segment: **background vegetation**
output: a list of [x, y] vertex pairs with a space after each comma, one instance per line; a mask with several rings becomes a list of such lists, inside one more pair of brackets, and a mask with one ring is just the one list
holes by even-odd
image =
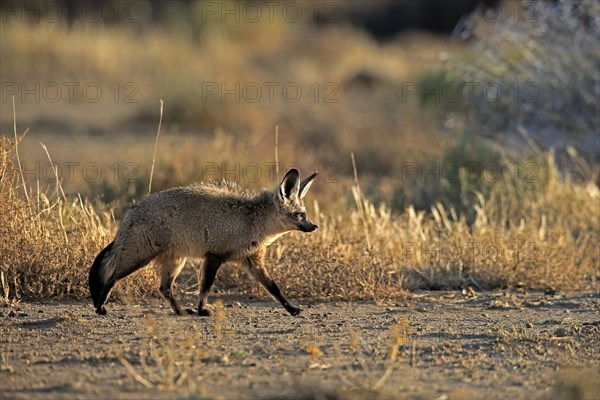
[[[310, 213], [321, 228], [311, 235], [290, 234], [269, 248], [269, 268], [290, 296], [325, 299], [381, 299], [402, 296], [407, 290], [472, 288], [476, 290], [517, 287], [538, 290], [598, 289], [600, 223], [598, 179], [598, 67], [597, 36], [600, 14], [597, 2], [581, 2], [534, 3], [536, 12], [517, 19], [512, 13], [492, 21], [476, 14], [466, 22], [460, 38], [448, 39], [413, 33], [381, 44], [359, 29], [338, 22], [316, 27], [308, 17], [293, 24], [276, 15], [274, 22], [234, 22], [204, 15], [196, 8], [183, 23], [145, 23], [143, 12], [137, 24], [75, 23], [71, 25], [42, 22], [34, 24], [11, 20], [1, 26], [2, 81], [0, 178], [0, 272], [3, 298], [87, 297], [87, 273], [96, 253], [112, 239], [124, 208], [147, 194], [155, 135], [160, 114], [159, 99], [164, 99], [164, 116], [152, 186], [153, 191], [198, 180], [228, 178], [252, 188], [276, 185], [275, 147], [282, 171], [288, 164], [322, 172], [308, 199]], [[272, 102], [265, 91], [255, 102], [243, 93], [207, 95], [207, 87], [233, 89], [268, 82], [295, 83], [304, 90], [296, 103], [277, 91]], [[157, 294], [158, 282], [150, 267], [117, 286], [117, 298]], [[67, 82], [96, 83], [104, 94], [94, 103], [77, 90], [70, 100], [65, 91], [55, 103], [43, 89], [53, 82], [64, 88]], [[228, 266], [220, 273], [217, 289], [265, 294], [235, 266]], [[464, 86], [471, 81], [510, 93], [494, 103], [481, 90], [471, 99]], [[197, 280], [192, 270], [177, 283], [187, 294], [197, 290]], [[13, 83], [17, 83], [15, 129], [13, 125]], [[459, 102], [444, 89], [461, 87]], [[39, 99], [22, 91], [39, 85]], [[249, 166], [261, 166], [258, 178], [249, 172]], [[355, 180], [350, 154], [354, 156], [359, 177]]]

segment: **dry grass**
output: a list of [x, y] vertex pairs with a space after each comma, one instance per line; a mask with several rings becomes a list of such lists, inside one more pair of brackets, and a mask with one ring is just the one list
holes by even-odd
[[502, 287], [524, 287], [534, 289], [579, 289], [597, 286], [598, 272], [598, 190], [596, 186], [578, 187], [561, 181], [554, 175], [547, 186], [538, 191], [516, 195], [499, 185], [487, 199], [481, 196], [473, 225], [468, 225], [464, 218], [438, 204], [430, 212], [417, 212], [410, 206], [402, 215], [395, 215], [385, 205], [375, 206], [354, 189], [357, 207], [332, 216], [319, 215], [319, 235], [299, 235], [291, 242], [276, 243], [271, 251], [275, 274], [287, 283], [295, 296], [374, 299], [398, 296], [405, 289], [445, 289], [473, 287], [478, 290]]
[[[598, 187], [593, 183], [577, 185], [560, 178], [553, 164], [552, 154], [548, 154], [544, 165], [546, 178], [533, 188], [526, 188], [525, 183], [508, 180], [495, 183], [487, 195], [479, 193], [473, 221], [468, 223], [465, 216], [439, 203], [428, 212], [408, 207], [399, 215], [384, 204], [376, 205], [363, 194], [358, 183], [343, 178], [336, 184], [324, 183], [320, 191], [315, 191], [309, 213], [321, 228], [313, 234], [291, 234], [270, 246], [268, 262], [273, 275], [292, 297], [316, 299], [391, 299], [403, 296], [406, 290], [472, 288], [479, 290], [509, 287], [523, 287], [531, 289], [576, 289], [597, 288], [598, 262], [597, 244], [599, 239]], [[117, 225], [113, 215], [114, 209], [100, 201], [91, 202], [76, 195], [65, 195], [59, 182], [50, 192], [29, 186], [25, 195], [16, 159], [16, 143], [7, 136], [3, 136], [0, 168], [2, 236], [11, 239], [1, 241], [0, 267], [5, 283], [0, 296], [6, 298], [87, 297], [87, 271], [96, 254], [114, 235]], [[127, 284], [117, 285], [116, 297], [138, 296], [156, 292], [157, 280], [151, 267], [128, 278]], [[257, 284], [232, 265], [222, 271], [217, 288], [264, 294]], [[350, 202], [333, 201], [328, 186], [339, 186], [334, 192], [345, 192]], [[179, 171], [186, 164], [184, 159], [170, 166], [169, 171]], [[160, 162], [156, 178], [161, 176]], [[323, 211], [323, 203], [332, 203]], [[192, 279], [186, 285], [196, 287]]]
[[[112, 239], [124, 208], [147, 194], [154, 141], [140, 132], [155, 132], [160, 98], [165, 100], [165, 119], [158, 147], [152, 187], [155, 191], [189, 182], [225, 177], [253, 189], [276, 184], [272, 156], [274, 126], [279, 125], [281, 170], [292, 161], [304, 171], [320, 169], [320, 179], [311, 191], [309, 212], [321, 228], [312, 235], [290, 234], [269, 249], [270, 270], [291, 296], [324, 299], [394, 299], [413, 289], [524, 287], [534, 289], [572, 289], [597, 288], [600, 258], [596, 246], [600, 238], [598, 168], [572, 155], [568, 165], [579, 170], [577, 182], [558, 172], [552, 152], [538, 153], [530, 159], [505, 160], [507, 156], [452, 137], [447, 132], [480, 130], [482, 115], [505, 121], [507, 110], [493, 106], [469, 120], [474, 104], [452, 108], [453, 118], [467, 125], [439, 128], [431, 122], [449, 117], [443, 105], [422, 104], [419, 94], [403, 100], [403, 84], [487, 79], [488, 74], [469, 76], [469, 71], [484, 72], [495, 59], [514, 66], [491, 76], [502, 84], [519, 78], [529, 70], [532, 80], [543, 70], [531, 69], [531, 61], [509, 58], [511, 45], [477, 63], [472, 58], [477, 49], [444, 40], [419, 37], [378, 44], [362, 31], [338, 24], [317, 28], [309, 22], [258, 24], [189, 21], [191, 31], [185, 34], [174, 26], [134, 25], [97, 25], [25, 24], [12, 20], [1, 27], [2, 81], [32, 87], [35, 83], [96, 82], [108, 93], [99, 103], [62, 100], [56, 103], [17, 101], [19, 127], [31, 124], [36, 128], [19, 144], [20, 160], [15, 156], [18, 138], [1, 128], [0, 234], [5, 238], [0, 244], [1, 298], [87, 297], [87, 271], [98, 251]], [[333, 82], [340, 88], [338, 104], [308, 95], [296, 103], [264, 98], [257, 102], [203, 99], [199, 89], [203, 83], [220, 83], [231, 89], [238, 82], [296, 82], [303, 86]], [[117, 298], [155, 293], [156, 277], [150, 267], [117, 286]], [[220, 274], [218, 288], [264, 293], [237, 268], [227, 266]], [[140, 103], [114, 102], [109, 87], [113, 82], [137, 84]], [[457, 179], [405, 176], [408, 166], [426, 169], [457, 165]], [[527, 38], [536, 33], [525, 25], [506, 21], [486, 28]], [[568, 80], [571, 69], [567, 61], [540, 83], [549, 86]], [[533, 64], [545, 66], [553, 44], [542, 38]], [[480, 167], [488, 161], [501, 166], [500, 180], [490, 181]], [[510, 174], [523, 165], [536, 168], [535, 182]], [[85, 179], [84, 166], [92, 162], [104, 173], [100, 180]], [[498, 37], [479, 30], [472, 26], [475, 45]], [[253, 164], [261, 166], [262, 177], [253, 181], [242, 168]], [[541, 115], [534, 105], [523, 114], [519, 105], [511, 104], [510, 115]], [[572, 117], [595, 127], [598, 119], [584, 111]], [[351, 151], [355, 153], [361, 185], [352, 180]], [[544, 21], [555, 22], [559, 9], [544, 8]], [[566, 38], [557, 50], [567, 60], [571, 46]], [[5, 125], [11, 112], [5, 101], [0, 105]], [[574, 96], [594, 97], [586, 91], [570, 90]], [[552, 24], [542, 27], [560, 36], [558, 28]], [[72, 162], [78, 163], [72, 176], [65, 176]], [[480, 166], [473, 177], [468, 167], [475, 162]], [[576, 88], [592, 88], [583, 77]], [[185, 284], [187, 292], [195, 290], [193, 278]], [[53, 169], [49, 157], [61, 167], [61, 174]], [[564, 109], [548, 117], [562, 119]], [[587, 10], [597, 17], [596, 6]], [[589, 74], [588, 62], [581, 71]]]

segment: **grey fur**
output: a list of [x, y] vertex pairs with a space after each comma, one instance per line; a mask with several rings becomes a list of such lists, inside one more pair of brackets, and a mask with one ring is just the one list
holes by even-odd
[[184, 265], [186, 257], [205, 259], [198, 314], [207, 315], [206, 300], [218, 268], [222, 263], [232, 261], [245, 265], [253, 276], [292, 314], [296, 315], [300, 310], [290, 305], [264, 268], [264, 249], [281, 235], [294, 230], [310, 232], [318, 228], [306, 218], [306, 210], [302, 200], [317, 173], [300, 182], [298, 171], [292, 168], [286, 175], [281, 184], [273, 190], [264, 189], [258, 193], [246, 192], [231, 184], [216, 184], [206, 183], [170, 189], [150, 195], [126, 211], [113, 243], [99, 254], [90, 271], [90, 289], [96, 310], [100, 314], [106, 314], [104, 304], [113, 284], [155, 259], [160, 266], [161, 274], [161, 292], [176, 313], [181, 315], [192, 311], [182, 309], [171, 293], [172, 284]]

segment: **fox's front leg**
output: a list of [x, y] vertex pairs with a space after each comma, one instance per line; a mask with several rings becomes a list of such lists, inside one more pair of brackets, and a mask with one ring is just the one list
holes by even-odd
[[248, 268], [251, 274], [261, 285], [265, 287], [274, 298], [278, 300], [287, 311], [292, 315], [298, 315], [302, 310], [289, 304], [288, 300], [285, 297], [278, 286], [270, 276], [264, 267], [264, 249], [249, 257], [245, 260], [245, 264]]
[[215, 280], [216, 275], [224, 260], [220, 256], [210, 253], [205, 256], [205, 262], [203, 268], [203, 272], [201, 281], [199, 294], [198, 315], [201, 316], [210, 316], [210, 312], [206, 308], [208, 296]]

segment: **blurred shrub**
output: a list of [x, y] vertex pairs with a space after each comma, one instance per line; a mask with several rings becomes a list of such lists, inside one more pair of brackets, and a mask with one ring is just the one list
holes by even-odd
[[431, 157], [428, 161], [418, 164], [405, 164], [402, 176], [402, 184], [396, 188], [392, 202], [394, 208], [402, 209], [411, 204], [418, 210], [429, 210], [438, 203], [442, 204], [448, 209], [452, 209], [459, 214], [465, 214], [470, 222], [474, 217], [474, 206], [478, 201], [477, 195], [482, 194], [487, 198], [495, 183], [502, 179], [507, 167], [502, 161], [499, 154], [474, 137], [464, 136], [455, 145], [451, 146], [439, 157]]
[[[451, 57], [440, 66], [439, 70], [424, 76], [423, 83], [441, 81], [441, 105], [444, 111], [445, 123], [457, 126], [469, 133], [490, 137], [505, 143], [520, 146], [527, 143], [532, 147], [566, 149], [570, 144], [589, 160], [597, 161], [600, 156], [597, 132], [600, 128], [600, 116], [597, 109], [600, 96], [600, 53], [598, 49], [598, 35], [600, 23], [600, 3], [594, 0], [562, 1], [553, 2], [537, 1], [509, 2], [512, 10], [505, 10], [492, 17], [488, 15], [474, 15], [466, 21], [462, 37], [469, 45], [469, 51], [457, 57]], [[454, 90], [456, 86], [463, 90], [456, 97]]]

